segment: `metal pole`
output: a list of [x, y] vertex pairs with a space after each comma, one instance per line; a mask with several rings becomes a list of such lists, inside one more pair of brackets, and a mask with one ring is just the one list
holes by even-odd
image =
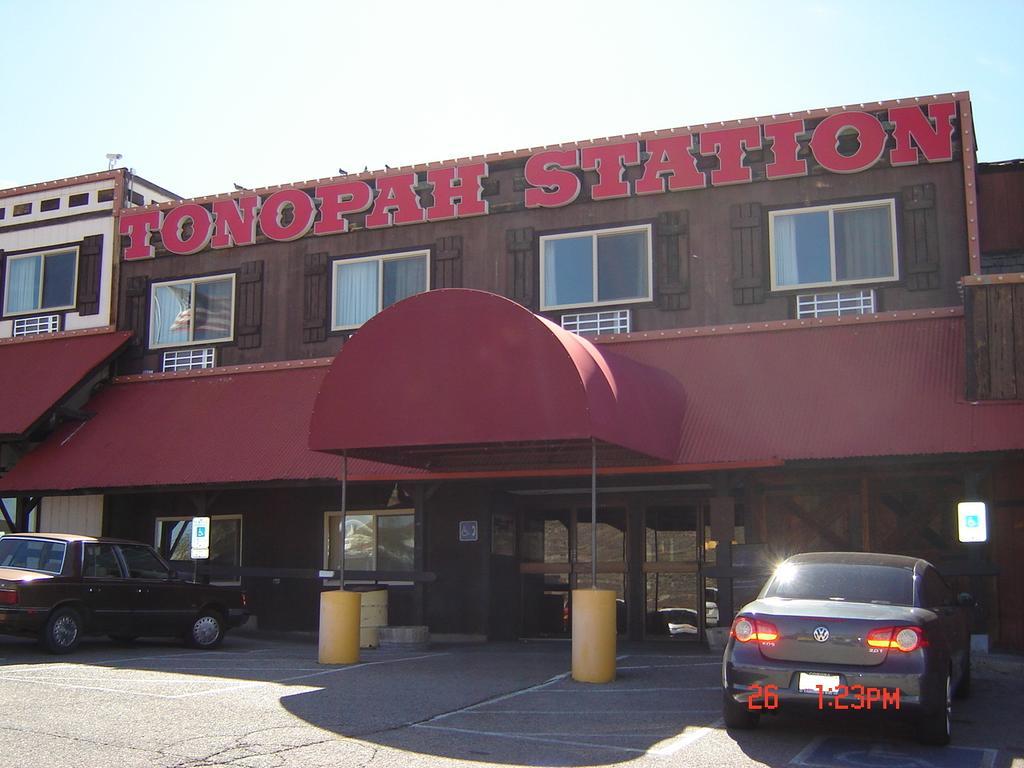
[[597, 589], [597, 478], [596, 474], [597, 470], [596, 440], [592, 437], [592, 466], [591, 499], [591, 567], [592, 589]]
[[345, 552], [347, 500], [347, 476], [348, 472], [347, 451], [343, 451], [341, 498], [341, 518], [339, 526], [340, 528], [340, 546], [341, 550], [340, 554], [339, 591], [344, 590]]

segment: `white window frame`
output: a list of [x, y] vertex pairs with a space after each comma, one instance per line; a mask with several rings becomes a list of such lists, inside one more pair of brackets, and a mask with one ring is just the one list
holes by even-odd
[[[324, 512], [323, 537], [323, 570], [330, 570], [330, 536], [332, 529], [332, 519], [339, 519], [343, 516], [340, 510], [328, 510]], [[400, 515], [412, 516], [415, 523], [415, 509], [396, 507], [385, 509], [355, 509], [346, 511], [346, 516], [357, 515], [387, 516]], [[380, 584], [403, 585], [413, 584], [413, 581], [396, 581], [376, 581]], [[326, 579], [327, 584], [339, 585], [339, 578]], [[361, 580], [356, 581], [346, 578], [345, 583], [369, 583]], [[374, 556], [376, 567], [376, 552]], [[345, 542], [342, 540], [342, 548]]]
[[[227, 273], [196, 278], [190, 278], [153, 283], [150, 288], [149, 321], [149, 349], [163, 349], [175, 347], [206, 345], [233, 341], [237, 308], [236, 281], [236, 273]], [[220, 338], [170, 342], [158, 344], [154, 341], [155, 329], [153, 318], [155, 303], [155, 295], [157, 288], [179, 285], [191, 284], [191, 307], [193, 311], [192, 321], [190, 325], [190, 334], [194, 334], [195, 324], [195, 286], [200, 283], [220, 281], [230, 279], [231, 283], [231, 314], [229, 324], [230, 332], [228, 336]]]
[[[648, 224], [568, 232], [551, 235], [544, 235], [539, 238], [539, 253], [540, 276], [539, 283], [541, 307], [542, 311], [617, 305], [648, 302], [653, 300], [653, 239], [652, 226]], [[602, 301], [597, 300], [599, 279], [597, 241], [599, 236], [611, 234], [625, 234], [630, 232], [642, 232], [646, 234], [647, 254], [647, 293], [644, 297], [626, 298]], [[588, 237], [592, 240], [592, 301], [588, 302], [567, 304], [547, 304], [545, 278], [546, 242], [554, 240]]]
[[[164, 516], [155, 518], [154, 527], [154, 549], [163, 556], [160, 539], [162, 522], [181, 522], [194, 520], [189, 516]], [[241, 568], [243, 564], [244, 524], [243, 516], [239, 514], [210, 516], [212, 526], [216, 520], [239, 520], [239, 534], [238, 541], [239, 561], [237, 567]], [[232, 586], [241, 585], [241, 578], [230, 580], [211, 580], [210, 584]], [[173, 567], [175, 563], [180, 563], [185, 561], [174, 561], [167, 557], [166, 559]]]
[[[769, 211], [769, 262], [772, 291], [791, 291], [808, 292], [808, 289], [842, 286], [884, 283], [899, 281], [899, 250], [895, 198], [880, 199]], [[835, 280], [824, 282], [778, 285], [776, 277], [775, 230], [775, 221], [776, 217], [804, 214], [824, 211], [828, 213], [830, 274], [834, 277], [836, 273], [836, 260], [834, 212], [862, 208], [878, 208], [888, 205], [891, 231], [892, 255], [892, 277], [858, 278], [850, 280]]]
[[[77, 289], [80, 255], [79, 246], [70, 246], [63, 248], [57, 248], [8, 256], [5, 269], [4, 292], [4, 317], [16, 317], [42, 313], [71, 310], [77, 308]], [[32, 309], [14, 312], [7, 311], [10, 280], [10, 270], [13, 262], [27, 258], [38, 258], [42, 259], [39, 293], [37, 297], [37, 306]], [[42, 307], [42, 298], [45, 287], [45, 260], [47, 256], [62, 254], [74, 251], [75, 257], [75, 269], [72, 281], [72, 304], [52, 307]]]
[[383, 266], [386, 261], [398, 260], [420, 256], [425, 258], [425, 271], [424, 292], [430, 289], [430, 272], [431, 266], [429, 249], [419, 249], [415, 250], [362, 257], [337, 259], [332, 262], [331, 270], [332, 274], [331, 293], [331, 325], [332, 331], [338, 331], [358, 329], [363, 324], [348, 324], [340, 325], [336, 323], [338, 276], [341, 265], [374, 261], [378, 262], [378, 289], [376, 314], [382, 311], [384, 284]]

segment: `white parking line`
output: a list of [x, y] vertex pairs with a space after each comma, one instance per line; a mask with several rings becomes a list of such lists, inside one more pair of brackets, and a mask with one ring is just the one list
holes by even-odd
[[684, 687], [658, 687], [636, 688], [617, 688], [558, 689], [542, 691], [545, 694], [576, 694], [583, 693], [606, 694], [662, 692], [673, 691], [677, 692], [682, 691], [721, 691], [721, 685], [716, 686]]
[[[605, 714], [659, 714], [676, 715], [721, 713], [721, 707], [706, 709], [696, 709], [692, 708], [676, 709], [663, 708], [659, 709], [606, 709], [584, 710], [576, 708], [572, 708], [572, 714], [592, 714], [596, 715]], [[488, 715], [493, 714], [536, 714], [540, 715], [557, 714], [568, 714], [565, 708], [554, 710], [539, 710], [491, 709], [463, 712], [462, 714]]]
[[[15, 674], [0, 672], [0, 681], [18, 682], [76, 690], [88, 690], [163, 699], [183, 699], [286, 683], [331, 674], [355, 670], [365, 667], [406, 662], [448, 655], [448, 653], [440, 653], [371, 662], [322, 670], [313, 673], [263, 681], [241, 681], [235, 684], [223, 685], [223, 677], [211, 676], [218, 679], [203, 680], [201, 676], [169, 679], [162, 681], [169, 685], [188, 683], [192, 685], [221, 684], [220, 688], [177, 694], [164, 694], [145, 691], [135, 691], [128, 688], [114, 688], [103, 685], [84, 685], [70, 684], [64, 681], [71, 679], [90, 680], [95, 678], [72, 678], [62, 677], [58, 680], [52, 680], [36, 676], [19, 676]], [[55, 666], [80, 668], [88, 665], [66, 664], [48, 665], [51, 669]], [[128, 678], [116, 681], [129, 686], [136, 681]], [[153, 679], [146, 682], [162, 682], [159, 680]], [[47, 665], [35, 665], [45, 669]], [[229, 668], [225, 673], [231, 673]]]
[[589, 747], [638, 754], [646, 754], [646, 750], [612, 745], [574, 740], [569, 740], [530, 736], [490, 731], [484, 731], [433, 725], [424, 723], [411, 726], [416, 728], [473, 735], [484, 736], [522, 741], [532, 741], [560, 745], [570, 747]]
[[692, 731], [688, 730], [661, 746], [647, 750], [647, 754], [662, 757], [672, 756], [685, 747], [691, 746], [714, 731], [720, 729], [724, 724], [723, 720], [718, 719], [709, 725]]

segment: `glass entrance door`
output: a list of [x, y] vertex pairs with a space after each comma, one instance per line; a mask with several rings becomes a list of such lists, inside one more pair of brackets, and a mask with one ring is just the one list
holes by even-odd
[[645, 582], [645, 637], [655, 639], [698, 640], [707, 623], [717, 624], [717, 602], [713, 598], [713, 590], [706, 589], [701, 567], [704, 556], [703, 525], [704, 510], [697, 504], [648, 507], [645, 514], [645, 560], [643, 567]]
[[[569, 637], [571, 625], [571, 589], [591, 587], [592, 540], [590, 508], [572, 506], [567, 508], [531, 510], [524, 512], [520, 545], [523, 600], [522, 634], [526, 637]], [[597, 518], [597, 588], [616, 591], [618, 632], [624, 634], [626, 626], [626, 534], [627, 520], [625, 510], [620, 508], [599, 508]]]

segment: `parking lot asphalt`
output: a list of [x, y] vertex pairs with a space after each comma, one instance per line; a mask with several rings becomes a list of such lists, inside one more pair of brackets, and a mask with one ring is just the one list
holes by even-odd
[[720, 656], [696, 647], [653, 644], [620, 647], [616, 682], [605, 685], [577, 684], [569, 678], [570, 645], [548, 642], [433, 647], [425, 651], [365, 650], [358, 666], [319, 666], [315, 644], [236, 634], [215, 652], [192, 651], [168, 641], [119, 646], [103, 641], [86, 642], [74, 656], [51, 657], [27, 641], [0, 637], [0, 764], [6, 768], [58, 766], [263, 767], [515, 765], [804, 766], [811, 768], [1024, 768], [1023, 681], [1017, 668], [978, 664], [973, 698], [955, 707], [954, 749], [919, 748], [908, 725], [856, 712], [829, 713], [820, 717], [782, 713], [752, 732], [726, 732], [720, 718]]

